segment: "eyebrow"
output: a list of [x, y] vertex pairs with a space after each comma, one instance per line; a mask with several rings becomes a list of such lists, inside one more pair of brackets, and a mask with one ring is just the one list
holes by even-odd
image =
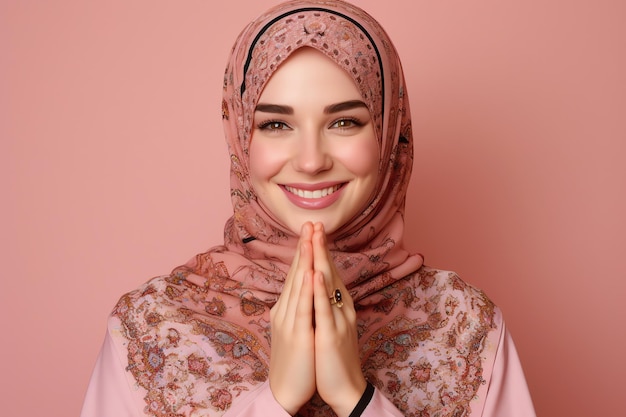
[[[330, 114], [361, 107], [367, 108], [366, 103], [360, 100], [351, 100], [343, 102], [337, 103], [326, 106], [323, 111], [326, 114]], [[257, 111], [268, 113], [272, 113], [290, 115], [294, 114], [294, 110], [293, 107], [285, 105], [262, 103], [258, 103], [255, 109]]]
[[268, 113], [275, 113], [279, 114], [292, 115], [294, 111], [293, 107], [284, 105], [272, 104], [258, 103], [255, 109], [257, 111]]
[[367, 109], [366, 103], [360, 100], [351, 100], [347, 101], [338, 103], [327, 106], [324, 109], [324, 113], [330, 114], [346, 110], [351, 110], [351, 109], [363, 107]]

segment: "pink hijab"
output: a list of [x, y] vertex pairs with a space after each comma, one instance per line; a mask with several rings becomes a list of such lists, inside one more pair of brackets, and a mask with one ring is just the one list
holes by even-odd
[[346, 2], [334, 0], [320, 1], [295, 0], [278, 5], [248, 25], [236, 40], [224, 76], [222, 114], [231, 163], [231, 195], [234, 213], [225, 226], [225, 244], [199, 255], [177, 270], [189, 279], [202, 281], [213, 275], [212, 269], [219, 264], [223, 279], [219, 290], [237, 296], [242, 303], [274, 304], [281, 291], [285, 276], [291, 264], [298, 237], [276, 221], [258, 200], [249, 178], [249, 147], [255, 106], [265, 84], [284, 60], [300, 47], [312, 47], [324, 53], [352, 77], [369, 109], [378, 135], [380, 153], [379, 180], [374, 197], [358, 215], [329, 237], [331, 253], [347, 287], [356, 301], [362, 301], [369, 295], [418, 269], [422, 264], [422, 256], [409, 254], [403, 246], [405, 196], [411, 171], [413, 146], [409, 105], [400, 62], [396, 50], [382, 27], [364, 11]]

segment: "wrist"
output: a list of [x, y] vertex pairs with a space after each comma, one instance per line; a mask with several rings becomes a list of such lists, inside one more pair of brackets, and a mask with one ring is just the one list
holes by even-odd
[[302, 407], [303, 403], [299, 403], [294, 401], [295, 397], [292, 393], [279, 390], [273, 385], [270, 377], [269, 385], [270, 391], [274, 399], [282, 409], [290, 415], [294, 416], [299, 410]]
[[361, 397], [356, 405], [348, 417], [360, 417], [363, 412], [372, 399], [375, 389], [371, 383], [367, 382], [366, 387]]
[[345, 397], [340, 406], [332, 407], [338, 417], [359, 417], [365, 408], [369, 403], [373, 395], [374, 387], [367, 381], [363, 380], [363, 383], [359, 389], [354, 391], [354, 394]]

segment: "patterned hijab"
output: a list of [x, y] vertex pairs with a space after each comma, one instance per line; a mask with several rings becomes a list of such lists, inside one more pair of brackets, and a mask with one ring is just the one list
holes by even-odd
[[[422, 256], [409, 254], [402, 245], [405, 199], [412, 163], [412, 138], [409, 107], [400, 63], [395, 49], [382, 28], [366, 12], [340, 0], [309, 1], [297, 0], [281, 4], [248, 25], [236, 41], [224, 77], [223, 118], [231, 162], [231, 191], [234, 213], [225, 226], [225, 243], [200, 254], [165, 277], [157, 277], [121, 299], [113, 313], [112, 332], [122, 352], [127, 351], [128, 370], [145, 393], [146, 413], [154, 416], [222, 414], [260, 384], [268, 379], [271, 341], [269, 311], [279, 297], [299, 239], [261, 206], [249, 178], [249, 148], [254, 108], [264, 85], [275, 71], [297, 48], [308, 46], [323, 52], [352, 77], [371, 113], [380, 148], [378, 184], [367, 206], [329, 237], [331, 255], [355, 303], [359, 324], [361, 359], [366, 378], [385, 393], [405, 415], [468, 415], [473, 398], [484, 401], [487, 385], [483, 376], [491, 373], [489, 360], [497, 341], [495, 306], [480, 292], [473, 289], [453, 274], [422, 268]], [[297, 414], [304, 416], [328, 416], [335, 414], [316, 396]]]
[[380, 25], [367, 13], [353, 5], [340, 0], [310, 1], [297, 0], [283, 3], [271, 9], [247, 26], [235, 42], [224, 76], [222, 114], [231, 163], [231, 196], [234, 214], [226, 223], [224, 244], [197, 256], [177, 271], [192, 279], [204, 280], [220, 275], [220, 291], [238, 296], [242, 305], [273, 304], [281, 292], [285, 277], [293, 258], [298, 237], [277, 221], [261, 204], [250, 182], [249, 167], [249, 149], [255, 106], [266, 83], [283, 62], [298, 48], [311, 47], [321, 51], [350, 75], [368, 106], [379, 142], [380, 155], [378, 183], [373, 197], [359, 214], [329, 237], [331, 253], [347, 287], [356, 301], [364, 300], [368, 295], [417, 270], [422, 264], [422, 256], [409, 254], [403, 246], [405, 196], [411, 171], [413, 145], [409, 106], [400, 62], [396, 50]]

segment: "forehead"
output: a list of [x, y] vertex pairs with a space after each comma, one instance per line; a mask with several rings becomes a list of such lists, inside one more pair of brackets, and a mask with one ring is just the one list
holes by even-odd
[[265, 85], [258, 100], [256, 109], [259, 103], [279, 103], [299, 107], [326, 105], [347, 101], [358, 101], [363, 104], [359, 90], [350, 75], [335, 63], [316, 49], [305, 47], [298, 50], [287, 58], [284, 62], [272, 75]]
[[363, 100], [367, 103], [372, 115], [382, 115], [384, 90], [382, 63], [379, 50], [372, 37], [356, 19], [338, 11], [321, 8], [310, 7], [289, 11], [268, 20], [257, 32], [249, 47], [243, 70], [243, 80], [240, 91], [245, 108], [253, 109], [267, 81], [284, 61], [297, 49], [307, 46], [317, 49], [346, 71], [353, 80]]

